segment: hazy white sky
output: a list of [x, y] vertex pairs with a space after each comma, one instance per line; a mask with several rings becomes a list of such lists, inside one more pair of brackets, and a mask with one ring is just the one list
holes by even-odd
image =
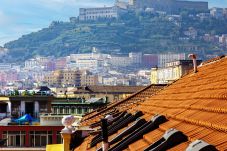
[[[114, 0], [0, 0], [0, 46], [7, 42], [16, 39], [22, 35], [25, 34], [36, 31], [40, 29], [48, 26], [52, 21], [57, 20], [66, 21], [70, 17], [78, 15], [78, 8], [83, 7], [107, 6], [112, 5]], [[210, 7], [216, 6], [227, 7], [227, 0], [206, 0], [209, 1]]]

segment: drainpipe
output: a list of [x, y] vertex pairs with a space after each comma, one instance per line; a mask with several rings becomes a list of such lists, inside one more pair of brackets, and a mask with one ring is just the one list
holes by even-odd
[[102, 151], [108, 151], [109, 147], [108, 138], [108, 131], [107, 118], [106, 120], [105, 118], [101, 120], [102, 126], [101, 124], [102, 134]]
[[189, 54], [188, 57], [193, 60], [194, 72], [195, 74], [198, 70], [197, 71], [197, 66], [196, 55], [194, 54]]

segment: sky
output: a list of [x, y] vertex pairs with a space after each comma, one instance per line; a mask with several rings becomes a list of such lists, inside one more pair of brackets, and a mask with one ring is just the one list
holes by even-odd
[[[52, 21], [68, 21], [70, 17], [77, 16], [80, 7], [90, 7], [105, 6], [103, 5], [109, 6], [113, 5], [113, 0], [0, 0], [0, 46], [3, 46], [7, 42], [15, 40], [25, 34], [37, 31], [41, 29], [49, 26]], [[227, 0], [205, 0], [209, 2], [209, 8], [214, 6], [219, 7], [227, 7]]]

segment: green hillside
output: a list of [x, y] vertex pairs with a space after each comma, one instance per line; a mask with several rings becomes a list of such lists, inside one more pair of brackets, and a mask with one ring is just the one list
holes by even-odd
[[209, 43], [206, 43], [199, 39], [193, 40], [179, 40], [179, 37], [185, 37], [183, 31], [187, 30], [189, 27], [193, 27], [197, 29], [199, 35], [206, 33], [218, 34], [225, 33], [227, 25], [227, 21], [223, 20], [218, 21], [214, 19], [204, 20], [200, 20], [194, 17], [187, 17], [187, 14], [183, 14], [179, 21], [170, 21], [169, 17], [160, 15], [147, 13], [133, 14], [135, 13], [129, 13], [118, 20], [99, 21], [86, 23], [78, 22], [74, 23], [68, 22], [53, 22], [49, 27], [33, 33], [23, 36], [17, 40], [5, 44], [5, 47], [9, 49], [8, 57], [8, 61], [22, 61], [36, 55], [53, 55], [58, 57], [67, 55], [71, 53], [90, 52], [92, 47], [98, 47], [103, 52], [110, 53], [114, 53], [114, 50], [119, 49], [123, 53], [134, 51], [139, 51], [147, 53], [176, 52], [194, 52], [198, 53], [202, 56], [206, 54], [221, 53], [221, 49]]

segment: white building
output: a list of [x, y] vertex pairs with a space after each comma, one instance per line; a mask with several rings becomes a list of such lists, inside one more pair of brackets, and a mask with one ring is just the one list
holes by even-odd
[[26, 60], [25, 63], [25, 69], [32, 69], [39, 66], [39, 64], [37, 60], [33, 59], [28, 59], [30, 60]]
[[78, 68], [79, 69], [96, 69], [102, 67], [103, 67], [104, 63], [103, 60], [89, 59], [80, 59], [76, 61], [76, 65]]
[[220, 18], [224, 17], [224, 9], [223, 8], [219, 8], [215, 7], [210, 9], [210, 14], [211, 16], [216, 18]]
[[107, 7], [91, 8], [80, 8], [79, 13], [79, 20], [83, 21], [90, 20], [96, 20], [102, 18], [109, 19], [114, 18], [118, 18], [119, 16], [120, 10], [121, 9], [115, 6], [111, 7]]
[[137, 74], [137, 76], [147, 78], [149, 79], [151, 75], [151, 71], [149, 70], [139, 70]]
[[10, 70], [12, 66], [10, 65], [12, 64], [6, 63], [0, 63], [0, 71], [3, 71]]
[[96, 60], [100, 59], [104, 59], [108, 57], [109, 55], [108, 54], [94, 53], [85, 53], [81, 54], [71, 54], [69, 58], [70, 58], [70, 61], [75, 61], [75, 62], [80, 59], [96, 59]]
[[112, 85], [112, 86], [116, 85], [117, 77], [103, 77], [102, 80], [102, 84], [105, 85]]
[[227, 45], [227, 34], [221, 34], [223, 35], [219, 37], [219, 43], [221, 43]]
[[129, 58], [133, 59], [132, 60], [132, 63], [135, 64], [141, 64], [142, 62], [142, 53], [141, 52], [139, 53], [135, 53], [131, 52], [130, 54], [129, 52]]
[[174, 54], [171, 53], [167, 54], [162, 54], [158, 55], [158, 67], [165, 67], [166, 63], [178, 60], [185, 60], [186, 58], [186, 54], [184, 53]]
[[113, 66], [118, 67], [126, 67], [132, 65], [133, 61], [133, 59], [128, 57], [127, 55], [127, 57], [119, 56], [111, 56], [110, 61], [109, 59], [109, 63]]

